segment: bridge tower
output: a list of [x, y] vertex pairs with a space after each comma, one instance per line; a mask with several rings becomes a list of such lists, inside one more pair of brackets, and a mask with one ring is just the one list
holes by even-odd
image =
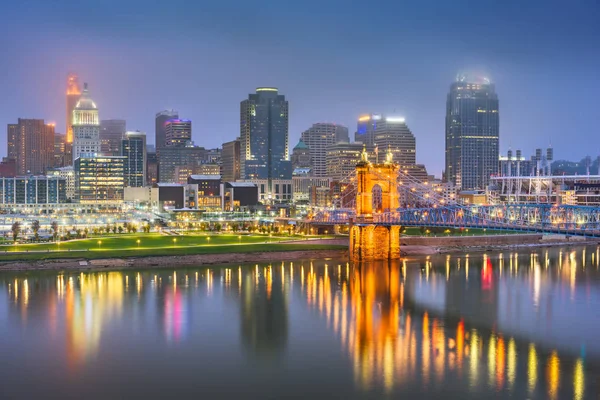
[[[393, 162], [391, 149], [387, 150], [385, 162], [381, 164], [373, 164], [369, 162], [366, 148], [363, 148], [360, 163], [356, 166], [357, 178], [356, 221], [351, 221], [350, 234], [350, 255], [355, 260], [379, 260], [398, 259], [400, 255], [400, 226], [374, 226], [373, 221], [373, 214], [396, 210], [399, 206], [399, 195], [397, 185], [397, 177], [399, 166]], [[373, 191], [377, 186], [380, 190], [381, 202], [374, 207]]]

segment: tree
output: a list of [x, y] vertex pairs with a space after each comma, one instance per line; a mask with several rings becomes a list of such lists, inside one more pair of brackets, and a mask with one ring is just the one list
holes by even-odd
[[223, 226], [219, 223], [215, 223], [217, 224], [214, 224], [214, 230], [218, 232], [221, 231], [222, 227]]
[[19, 222], [14, 222], [11, 227], [11, 229], [13, 237], [13, 241], [16, 242], [19, 235], [21, 231], [21, 223]]
[[53, 239], [56, 240], [58, 235], [58, 228], [59, 230], [58, 223], [56, 221], [52, 221], [51, 226], [51, 228], [53, 232]]
[[76, 232], [77, 238], [81, 238], [82, 236], [82, 231], [80, 228], [76, 230]]
[[239, 225], [237, 223], [233, 223], [231, 226], [233, 232], [236, 233], [237, 233], [239, 229]]
[[121, 234], [123, 233], [123, 226], [119, 225], [118, 228], [118, 233]]
[[117, 227], [118, 226], [114, 225], [113, 224], [112, 229], [113, 234], [116, 234], [117, 232]]
[[110, 225], [107, 224], [105, 228], [105, 232], [108, 234], [109, 234], [111, 229]]
[[89, 229], [86, 227], [84, 230], [84, 235], [87, 239], [87, 237], [89, 233]]
[[39, 239], [40, 222], [38, 220], [34, 220], [31, 225], [31, 228], [34, 234], [34, 237], [37, 242]]

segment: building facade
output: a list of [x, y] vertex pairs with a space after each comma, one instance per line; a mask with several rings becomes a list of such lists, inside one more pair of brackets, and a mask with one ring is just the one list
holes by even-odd
[[[361, 143], [338, 143], [327, 148], [326, 158], [327, 172], [327, 176], [334, 181], [344, 181], [348, 179], [348, 177], [354, 174], [357, 165], [361, 159], [361, 155], [362, 151], [365, 146]], [[370, 157], [374, 157], [373, 151], [372, 147], [366, 146], [366, 148]], [[370, 161], [375, 162], [374, 158]]]
[[[67, 78], [66, 103], [66, 125], [64, 130], [66, 137], [66, 143], [71, 144], [74, 138], [73, 133], [73, 112], [78, 102], [81, 95], [81, 90], [78, 75], [74, 73], [70, 73]], [[66, 161], [70, 163], [71, 159]]]
[[311, 170], [312, 175], [312, 167], [310, 150], [306, 143], [301, 139], [298, 143], [293, 149], [291, 159], [293, 171], [293, 176], [296, 169], [306, 169]]
[[499, 103], [495, 88], [487, 79], [472, 79], [462, 74], [451, 86], [447, 98], [446, 116], [445, 171], [446, 179], [463, 190], [485, 189], [490, 181], [490, 177], [498, 174], [499, 146]]
[[256, 94], [250, 94], [247, 100], [241, 101], [240, 112], [240, 138], [241, 142], [240, 161], [240, 174], [242, 179], [291, 179], [292, 172], [291, 163], [289, 159], [288, 126], [288, 102], [283, 95], [279, 94], [277, 88], [262, 87], [256, 89]]
[[119, 203], [123, 201], [124, 197], [124, 167], [125, 157], [119, 156], [84, 156], [76, 159], [74, 167], [75, 175], [75, 196], [78, 203], [87, 204]]
[[160, 148], [165, 146], [166, 142], [165, 124], [168, 120], [177, 119], [179, 118], [178, 112], [174, 110], [164, 110], [157, 113], [155, 117], [155, 146], [157, 150]]
[[146, 177], [147, 171], [146, 135], [144, 132], [134, 131], [127, 132], [121, 142], [121, 146], [120, 155], [124, 157], [124, 184], [128, 187], [141, 187], [146, 184], [147, 176]]
[[201, 164], [205, 159], [206, 150], [202, 147], [190, 146], [182, 148], [170, 146], [157, 149], [158, 165], [158, 181], [161, 183], [175, 183], [179, 182], [179, 170], [182, 168], [192, 168]]
[[116, 156], [120, 155], [121, 149], [121, 141], [124, 139], [126, 131], [126, 121], [121, 119], [112, 119], [108, 120], [100, 120], [100, 150], [103, 155], [112, 156]]
[[349, 143], [348, 128], [339, 124], [327, 123], [317, 123], [301, 134], [301, 141], [308, 146], [311, 162], [311, 167], [313, 176], [322, 177], [327, 177], [326, 155], [328, 147], [337, 143]]
[[229, 182], [234, 182], [240, 179], [240, 138], [229, 142], [223, 143], [221, 158], [221, 173], [224, 181]]
[[65, 180], [65, 193], [67, 201], [71, 201], [75, 199], [75, 175], [73, 166], [67, 166], [63, 167], [54, 169], [47, 172], [47, 176], [52, 177], [58, 177]]
[[73, 137], [72, 156], [74, 160], [83, 155], [95, 155], [100, 153], [100, 126], [98, 114], [98, 109], [94, 101], [90, 98], [87, 83], [84, 83], [84, 89], [73, 111], [73, 121], [72, 119]]
[[66, 143], [66, 134], [60, 134], [55, 132], [54, 139], [54, 160], [53, 167], [56, 168], [65, 167]]
[[192, 122], [189, 120], [175, 119], [171, 119], [166, 121], [164, 125], [165, 141], [165, 147], [185, 147], [192, 139]]
[[0, 206], [27, 205], [39, 205], [65, 203], [66, 199], [66, 181], [59, 177], [35, 176], [20, 176], [22, 177], [0, 178]]
[[147, 152], [146, 175], [147, 177], [146, 181], [147, 185], [151, 185], [158, 182], [158, 161], [156, 152]]
[[16, 175], [44, 175], [46, 171], [54, 166], [54, 140], [55, 128], [54, 124], [46, 124], [43, 119], [19, 119], [17, 124], [8, 124], [7, 135], [7, 146], [8, 158], [15, 160], [16, 170]]

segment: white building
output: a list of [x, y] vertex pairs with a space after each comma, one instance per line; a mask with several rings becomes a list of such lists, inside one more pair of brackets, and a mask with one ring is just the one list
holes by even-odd
[[100, 153], [101, 149], [100, 130], [100, 125], [97, 107], [93, 100], [89, 97], [89, 93], [87, 87], [87, 83], [84, 83], [84, 89], [82, 94], [73, 111], [73, 140], [72, 159], [74, 160], [83, 155], [96, 154]]
[[47, 175], [50, 176], [55, 177], [57, 176], [66, 180], [66, 199], [72, 201], [75, 197], [75, 175], [73, 166], [68, 166], [60, 168], [48, 171]]

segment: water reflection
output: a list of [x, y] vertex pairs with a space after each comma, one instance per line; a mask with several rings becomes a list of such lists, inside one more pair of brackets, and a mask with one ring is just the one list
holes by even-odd
[[[348, 368], [358, 394], [402, 393], [455, 394], [457, 398], [490, 394], [520, 398], [583, 399], [597, 391], [600, 346], [595, 339], [600, 323], [597, 311], [600, 301], [597, 248], [589, 249], [453, 256], [353, 265], [341, 261], [301, 262], [205, 269], [76, 273], [0, 274], [7, 312], [9, 334], [28, 333], [27, 339], [66, 362], [56, 368], [75, 373], [99, 363], [102, 356], [124, 357], [137, 340], [153, 346], [190, 346], [178, 357], [200, 360], [200, 350], [234, 360], [239, 351], [250, 362], [282, 362], [310, 377], [310, 370], [304, 369], [297, 352], [331, 352], [323, 333], [337, 341], [343, 362], [329, 359], [331, 378]], [[63, 341], [64, 346], [51, 347], [52, 340]], [[148, 368], [141, 358], [135, 368]], [[124, 353], [112, 352], [113, 346], [122, 349]]]

